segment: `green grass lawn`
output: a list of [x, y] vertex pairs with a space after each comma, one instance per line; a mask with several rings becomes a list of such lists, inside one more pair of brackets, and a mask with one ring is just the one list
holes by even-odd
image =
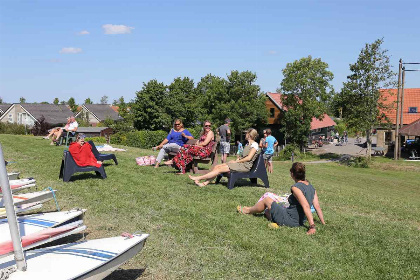
[[[21, 171], [21, 177], [36, 177], [39, 190], [49, 186], [58, 190], [57, 194], [59, 205], [65, 210], [76, 207], [88, 209], [85, 216], [85, 222], [88, 227], [86, 239], [90, 239], [114, 236], [126, 232], [142, 231], [151, 234], [144, 249], [123, 267], [125, 271], [112, 274], [112, 279], [131, 279], [137, 275], [141, 279], [413, 279], [420, 278], [420, 162], [396, 162], [388, 160], [378, 160], [368, 169], [351, 168], [333, 163], [307, 164], [307, 176], [318, 192], [327, 224], [323, 227], [316, 218], [317, 232], [314, 236], [306, 236], [306, 228], [282, 228], [271, 231], [267, 226], [268, 222], [261, 216], [241, 215], [236, 212], [236, 204], [253, 205], [265, 191], [280, 193], [289, 192], [293, 182], [289, 174], [290, 162], [274, 162], [274, 174], [269, 175], [271, 189], [249, 186], [245, 182], [232, 190], [228, 190], [225, 184], [212, 184], [204, 188], [198, 188], [185, 176], [176, 176], [172, 168], [162, 167], [158, 169], [136, 166], [135, 157], [154, 154], [149, 150], [127, 147], [127, 152], [117, 152], [118, 166], [109, 161], [105, 168], [109, 178], [103, 180], [91, 175], [82, 174], [74, 176], [72, 182], [66, 183], [58, 179], [63, 147], [50, 146], [49, 141], [30, 136], [0, 135], [6, 161], [17, 161], [8, 166], [8, 171]], [[54, 210], [54, 202], [45, 204], [43, 210]]]

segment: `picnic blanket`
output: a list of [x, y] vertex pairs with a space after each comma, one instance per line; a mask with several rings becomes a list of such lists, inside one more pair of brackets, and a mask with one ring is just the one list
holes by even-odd
[[125, 149], [115, 148], [110, 145], [106, 144], [105, 144], [101, 146], [96, 146], [98, 151], [100, 152], [111, 151], [126, 151]]

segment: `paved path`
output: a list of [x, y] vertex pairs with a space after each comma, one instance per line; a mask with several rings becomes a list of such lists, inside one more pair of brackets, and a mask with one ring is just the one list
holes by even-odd
[[[348, 155], [357, 156], [366, 155], [367, 148], [363, 148], [361, 144], [355, 144], [355, 138], [348, 138], [348, 143], [342, 146], [335, 144], [332, 143], [324, 145], [323, 147], [310, 149], [310, 151], [314, 154], [320, 155], [321, 154], [331, 153], [341, 155]], [[361, 143], [364, 143], [366, 140], [366, 138], [362, 138]], [[376, 143], [376, 138], [373, 138], [373, 143]]]

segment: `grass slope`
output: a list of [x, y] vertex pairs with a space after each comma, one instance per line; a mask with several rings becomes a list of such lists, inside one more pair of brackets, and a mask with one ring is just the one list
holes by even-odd
[[[290, 191], [292, 181], [289, 174], [290, 162], [274, 162], [274, 175], [269, 176], [271, 189], [244, 186], [228, 190], [225, 185], [210, 185], [204, 188], [198, 188], [185, 176], [175, 176], [173, 170], [167, 167], [156, 169], [149, 167], [140, 167], [135, 164], [135, 157], [154, 153], [150, 151], [127, 147], [127, 152], [117, 152], [118, 166], [111, 163], [105, 167], [108, 177], [105, 181], [95, 177], [93, 173], [76, 175], [72, 182], [65, 183], [58, 179], [63, 147], [49, 146], [49, 142], [35, 137], [23, 136], [0, 135], [0, 140], [7, 160], [17, 162], [8, 165], [8, 171], [21, 171], [21, 177], [34, 176], [40, 189], [51, 186], [59, 191], [56, 196], [62, 209], [88, 208], [85, 219], [88, 229], [88, 239], [107, 237], [126, 232], [144, 231], [151, 234], [143, 251], [124, 266], [125, 271], [112, 274], [112, 279], [169, 279], [360, 279], [416, 279], [420, 272], [420, 165], [416, 163], [395, 162], [380, 160], [368, 169], [350, 168], [333, 163], [323, 164], [307, 164], [307, 176], [318, 192], [327, 224], [323, 227], [317, 222], [317, 233], [313, 236], [306, 236], [306, 228], [281, 228], [277, 230], [268, 229], [266, 220], [261, 216], [249, 216], [236, 213], [236, 204], [253, 205], [266, 190], [282, 194]], [[44, 206], [44, 210], [53, 210], [55, 205], [51, 202]]]

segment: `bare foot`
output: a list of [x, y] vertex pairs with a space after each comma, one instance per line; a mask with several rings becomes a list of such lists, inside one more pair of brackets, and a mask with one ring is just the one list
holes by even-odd
[[167, 160], [169, 161], [165, 161], [164, 164], [168, 166], [170, 166], [174, 163], [173, 162], [172, 160]]
[[178, 173], [175, 174], [177, 175], [182, 175], [186, 174], [182, 172], [178, 172]]
[[157, 162], [154, 167], [155, 168], [159, 168], [159, 163]]
[[209, 181], [204, 181], [206, 182], [201, 183], [197, 180], [194, 181], [194, 182], [197, 186], [202, 187], [204, 187], [208, 185], [209, 183]]
[[189, 175], [188, 176], [189, 178], [194, 181], [198, 181], [200, 180], [196, 177]]

